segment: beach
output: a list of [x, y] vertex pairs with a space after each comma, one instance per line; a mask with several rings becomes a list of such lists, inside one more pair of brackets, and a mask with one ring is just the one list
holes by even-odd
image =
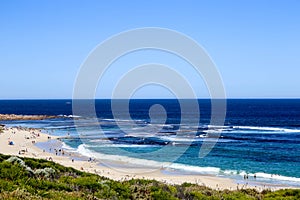
[[28, 157], [53, 161], [67, 167], [72, 167], [79, 170], [100, 175], [111, 179], [120, 181], [135, 178], [149, 179], [150, 180], [155, 179], [155, 180], [170, 184], [181, 184], [185, 182], [203, 185], [215, 189], [222, 190], [226, 189], [233, 190], [237, 189], [254, 188], [260, 191], [264, 189], [268, 189], [275, 190], [288, 187], [285, 186], [275, 185], [266, 184], [268, 185], [258, 185], [248, 184], [247, 182], [239, 183], [232, 179], [207, 175], [190, 174], [175, 172], [170, 172], [166, 173], [164, 169], [150, 169], [146, 167], [127, 165], [124, 163], [115, 163], [113, 168], [102, 163], [101, 160], [93, 160], [89, 158], [82, 157], [78, 160], [78, 156], [64, 149], [43, 149], [36, 146], [36, 144], [52, 141], [60, 142], [58, 137], [49, 135], [38, 129], [19, 127], [12, 127], [10, 128], [4, 128], [4, 131], [0, 135], [0, 147], [1, 145], [0, 153], [8, 155], [12, 155], [22, 157]]

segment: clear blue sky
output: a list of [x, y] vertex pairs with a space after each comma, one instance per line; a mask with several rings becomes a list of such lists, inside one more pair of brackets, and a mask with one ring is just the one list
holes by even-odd
[[[0, 87], [0, 99], [37, 98], [71, 98], [75, 79], [80, 66], [91, 50], [98, 44], [110, 36], [129, 29], [144, 27], [160, 27], [172, 29], [183, 33], [191, 37], [204, 47], [216, 64], [222, 76], [228, 98], [300, 98], [300, 1], [294, 0], [281, 1], [271, 0], [234, 1], [230, 0], [216, 1], [178, 1], [174, 0], [168, 1], [155, 0], [151, 1], [108, 1], [45, 0], [41, 1], [35, 0], [18, 1], [14, 0], [1, 0], [0, 5], [0, 66], [1, 70]], [[100, 92], [99, 97], [106, 96]]]

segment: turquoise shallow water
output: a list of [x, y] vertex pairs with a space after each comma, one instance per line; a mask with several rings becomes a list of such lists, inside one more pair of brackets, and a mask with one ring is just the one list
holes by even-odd
[[[184, 173], [208, 174], [233, 178], [239, 181], [243, 181], [244, 174], [248, 174], [253, 181], [300, 186], [300, 100], [228, 100], [227, 114], [224, 126], [209, 126], [210, 118], [210, 100], [199, 100], [200, 109], [201, 113], [199, 117], [200, 121], [196, 128], [186, 120], [184, 124], [181, 123], [180, 106], [177, 100], [135, 100], [130, 103], [130, 117], [135, 120], [133, 125], [129, 119], [114, 118], [111, 113], [109, 100], [98, 100], [96, 105], [99, 124], [95, 124], [93, 119], [89, 118], [88, 112], [85, 116], [76, 117], [76, 125], [72, 118], [66, 118], [38, 121], [1, 122], [13, 126], [17, 125], [42, 128], [54, 135], [65, 136], [69, 134], [71, 138], [63, 140], [65, 148], [89, 157], [126, 162], [136, 165], [146, 165], [167, 168], [166, 172], [174, 171]], [[1, 108], [0, 112], [5, 113], [28, 114], [72, 115], [72, 108], [68, 100], [41, 100], [39, 101], [0, 101]], [[149, 115], [149, 107], [155, 104], [160, 104], [165, 107], [167, 114], [166, 124], [152, 122]], [[198, 157], [204, 142], [208, 144], [215, 142], [215, 138], [211, 137], [214, 133], [220, 133], [221, 135], [213, 149], [204, 158]]]

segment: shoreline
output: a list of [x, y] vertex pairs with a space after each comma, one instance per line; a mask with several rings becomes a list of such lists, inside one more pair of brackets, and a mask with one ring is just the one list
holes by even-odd
[[[54, 148], [61, 148], [62, 142], [59, 144], [60, 137], [52, 136], [42, 132], [40, 129], [13, 127], [9, 128], [5, 127], [2, 133], [0, 133], [0, 147], [1, 145], [0, 153], [7, 155], [10, 155], [22, 157], [28, 157], [40, 159], [44, 159], [52, 161], [67, 167], [72, 167], [78, 170], [95, 174], [119, 181], [122, 181], [130, 179], [141, 179], [156, 180], [165, 183], [174, 185], [175, 184], [181, 184], [185, 182], [206, 186], [213, 189], [222, 190], [226, 189], [233, 190], [251, 188], [260, 191], [266, 189], [275, 190], [287, 188], [300, 188], [290, 186], [280, 185], [251, 181], [240, 181], [233, 179], [211, 175], [204, 175], [184, 173], [180, 173], [180, 171], [163, 169], [158, 169], [141, 166], [130, 165], [130, 163], [124, 163], [124, 162], [93, 160], [89, 161], [88, 158], [75, 152], [71, 152], [67, 150], [56, 149], [56, 154]], [[49, 142], [50, 140], [58, 144], [58, 146], [53, 148], [50, 152], [35, 145], [39, 143]], [[13, 144], [9, 146], [9, 142], [13, 142]]]

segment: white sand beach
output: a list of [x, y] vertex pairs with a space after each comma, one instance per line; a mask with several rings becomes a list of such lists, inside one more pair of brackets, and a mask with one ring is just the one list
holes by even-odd
[[224, 189], [234, 190], [238, 188], [254, 188], [259, 190], [268, 189], [275, 190], [283, 187], [269, 185], [261, 186], [257, 186], [245, 184], [237, 184], [235, 180], [227, 178], [212, 176], [190, 174], [170, 173], [163, 173], [163, 170], [150, 170], [147, 168], [122, 166], [122, 163], [118, 163], [119, 169], [115, 166], [112, 168], [101, 164], [101, 160], [97, 161], [79, 160], [73, 160], [72, 156], [76, 156], [71, 153], [66, 151], [60, 152], [57, 156], [53, 150], [53, 154], [37, 147], [35, 144], [41, 142], [45, 142], [49, 140], [58, 139], [57, 137], [48, 135], [37, 129], [21, 128], [5, 128], [3, 132], [0, 135], [0, 153], [8, 155], [13, 155], [23, 157], [30, 157], [50, 160], [65, 166], [74, 168], [83, 171], [93, 173], [110, 178], [111, 179], [120, 181], [134, 178], [153, 179], [170, 184], [181, 184], [185, 182], [208, 186], [210, 188], [223, 190]]

